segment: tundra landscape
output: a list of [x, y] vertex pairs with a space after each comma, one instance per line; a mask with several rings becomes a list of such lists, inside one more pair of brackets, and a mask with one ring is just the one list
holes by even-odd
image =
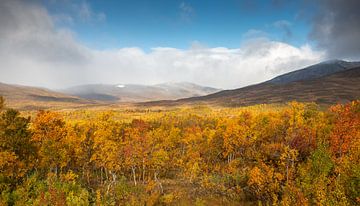
[[0, 0], [0, 205], [97, 205], [215, 205], [300, 205], [360, 205], [360, 29], [359, 0], [323, 0], [309, 1], [265, 0], [251, 1], [139, 0], [135, 1], [59, 0]]

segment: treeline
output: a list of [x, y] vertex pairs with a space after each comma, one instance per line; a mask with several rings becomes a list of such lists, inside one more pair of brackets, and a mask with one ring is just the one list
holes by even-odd
[[355, 205], [360, 203], [360, 100], [344, 105], [336, 105], [322, 112], [317, 105], [292, 102], [285, 107], [271, 110], [263, 110], [247, 108], [240, 110], [222, 109], [218, 116], [211, 112], [197, 114], [183, 113], [181, 110], [163, 114], [155, 118], [134, 117], [131, 121], [118, 120], [112, 112], [103, 112], [94, 119], [85, 117], [78, 120], [65, 119], [62, 113], [40, 110], [32, 120], [13, 109], [2, 109], [0, 120], [0, 205], [156, 205], [177, 204], [186, 194], [180, 190], [186, 185], [197, 189], [191, 191], [192, 199], [197, 205], [207, 204], [197, 197], [219, 197], [240, 203], [245, 201], [268, 205]]

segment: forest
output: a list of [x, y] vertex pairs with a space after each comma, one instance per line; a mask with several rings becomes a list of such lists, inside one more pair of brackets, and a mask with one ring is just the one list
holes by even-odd
[[327, 108], [311, 103], [290, 102], [285, 105], [261, 105], [233, 108], [224, 108], [201, 105], [168, 109], [149, 109], [143, 108], [112, 110], [83, 110], [22, 112], [12, 109], [1, 97], [0, 132], [0, 205], [255, 205], [360, 205], [360, 101], [334, 105]]

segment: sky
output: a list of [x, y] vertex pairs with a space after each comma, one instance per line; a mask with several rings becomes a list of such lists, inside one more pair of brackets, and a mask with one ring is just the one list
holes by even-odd
[[190, 82], [225, 89], [231, 89], [262, 82], [281, 74], [323, 61], [331, 59], [360, 60], [360, 0], [298, 0], [226, 0], [222, 1], [210, 0], [54, 0], [0, 0], [0, 82], [60, 89], [75, 85], [100, 83], [107, 84], [155, 84], [167, 82]]

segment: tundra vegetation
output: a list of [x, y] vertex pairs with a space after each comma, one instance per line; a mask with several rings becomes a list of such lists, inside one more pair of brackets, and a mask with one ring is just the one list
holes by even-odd
[[360, 203], [360, 101], [335, 105], [326, 109], [319, 108], [316, 104], [291, 102], [284, 106], [260, 105], [238, 108], [222, 108], [199, 106], [162, 110], [145, 109], [101, 111], [95, 110], [73, 111], [39, 111], [30, 118], [26, 113], [3, 107], [4, 102], [1, 97], [0, 134], [0, 205], [303, 205], [355, 205]]

